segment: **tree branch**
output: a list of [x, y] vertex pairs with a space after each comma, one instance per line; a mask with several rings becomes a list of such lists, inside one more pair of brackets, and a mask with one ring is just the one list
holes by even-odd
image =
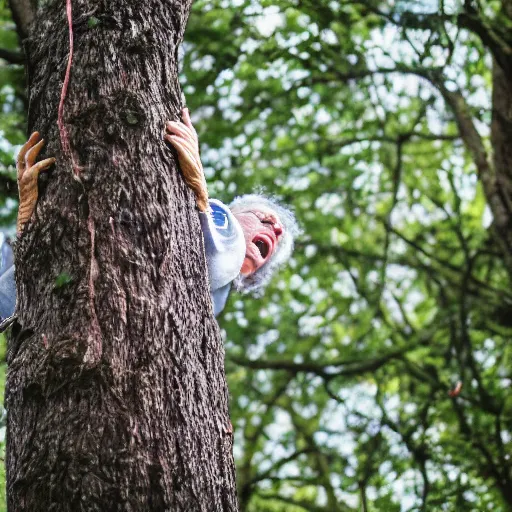
[[371, 12], [381, 17], [390, 23], [405, 30], [410, 29], [434, 31], [440, 26], [447, 22], [465, 29], [479, 37], [481, 41], [499, 63], [509, 77], [512, 70], [510, 58], [512, 54], [512, 44], [505, 31], [499, 25], [499, 20], [492, 24], [491, 20], [486, 20], [485, 15], [466, 2], [463, 8], [464, 10], [458, 14], [447, 14], [405, 11], [400, 13], [395, 10], [385, 12], [378, 8], [367, 5], [366, 1], [354, 3], [362, 5]]
[[[313, 373], [327, 379], [340, 376], [352, 376], [357, 375], [371, 371], [375, 371], [392, 359], [401, 359], [404, 354], [417, 346], [415, 344], [395, 350], [376, 358], [370, 359], [352, 359], [327, 362], [312, 362], [296, 363], [291, 360], [252, 360], [241, 358], [231, 358], [235, 363], [245, 367], [256, 369], [287, 370], [295, 374], [300, 372]], [[328, 368], [338, 367], [345, 366], [337, 371], [329, 371]]]
[[490, 51], [493, 56], [505, 72], [509, 78], [512, 73], [511, 63], [512, 49], [509, 43], [499, 36], [497, 32], [490, 27], [485, 25], [481, 18], [481, 14], [474, 11], [460, 14], [457, 19], [458, 24], [461, 28], [465, 28], [477, 35], [480, 39], [485, 47]]
[[32, 0], [9, 0], [9, 6], [12, 12], [13, 19], [16, 25], [16, 30], [21, 41], [25, 39], [29, 36], [29, 32], [30, 26], [35, 18], [35, 2]]
[[0, 59], [2, 59], [6, 61], [11, 64], [24, 64], [25, 60], [25, 58], [22, 52], [14, 51], [2, 48], [0, 48]]
[[289, 456], [279, 460], [273, 465], [265, 471], [255, 475], [248, 484], [253, 485], [272, 476], [270, 475], [276, 472], [285, 465], [295, 460], [302, 455], [307, 454], [315, 453], [316, 449], [312, 447], [307, 447], [295, 452]]

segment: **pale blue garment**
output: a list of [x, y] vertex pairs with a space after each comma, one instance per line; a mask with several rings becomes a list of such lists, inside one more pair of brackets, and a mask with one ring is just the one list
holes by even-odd
[[16, 303], [16, 289], [14, 275], [14, 267], [12, 264], [8, 269], [2, 268], [3, 273], [0, 277], [0, 322], [13, 315]]
[[9, 239], [3, 241], [0, 251], [1, 255], [0, 274], [1, 275], [8, 269], [13, 265], [14, 259], [13, 252], [10, 244]]
[[210, 282], [210, 289], [215, 317], [224, 309], [230, 290], [232, 281], [238, 276], [245, 257], [246, 247], [244, 235], [240, 225], [227, 206], [215, 199], [210, 199], [210, 211], [206, 213], [201, 213], [200, 218], [203, 235]]
[[[210, 211], [200, 214], [201, 227], [203, 232], [210, 284], [210, 291], [215, 317], [224, 309], [231, 287], [231, 283], [238, 275], [245, 256], [245, 241], [242, 228], [227, 206], [215, 199], [210, 199]], [[1, 249], [0, 284], [0, 322], [14, 314], [16, 299], [16, 290], [14, 274], [14, 267], [12, 263], [12, 250], [8, 244], [4, 242]]]

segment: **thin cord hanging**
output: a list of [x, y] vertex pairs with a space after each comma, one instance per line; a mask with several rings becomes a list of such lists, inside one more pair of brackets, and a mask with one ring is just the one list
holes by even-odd
[[69, 33], [69, 50], [68, 59], [65, 76], [61, 92], [60, 102], [58, 109], [58, 125], [63, 152], [71, 159], [74, 177], [79, 181], [81, 181], [79, 175], [80, 170], [74, 159], [74, 158], [70, 145], [68, 132], [64, 122], [64, 106], [70, 80], [70, 75], [74, 50], [73, 41], [72, 10], [71, 0], [66, 0], [66, 10]]

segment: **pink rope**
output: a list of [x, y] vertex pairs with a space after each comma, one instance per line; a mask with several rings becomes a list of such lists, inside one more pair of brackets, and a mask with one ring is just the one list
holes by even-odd
[[61, 93], [60, 101], [58, 109], [58, 125], [63, 152], [71, 159], [72, 163], [73, 171], [75, 178], [79, 179], [79, 168], [76, 164], [70, 147], [69, 136], [67, 129], [64, 122], [64, 105], [70, 80], [70, 76], [73, 54], [73, 38], [72, 15], [72, 7], [71, 0], [66, 0], [66, 10], [69, 33], [69, 50], [67, 66]]

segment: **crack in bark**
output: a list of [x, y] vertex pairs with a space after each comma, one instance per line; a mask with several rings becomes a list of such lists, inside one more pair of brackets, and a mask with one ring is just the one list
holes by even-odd
[[89, 306], [91, 319], [88, 340], [88, 346], [84, 361], [88, 367], [94, 366], [100, 362], [102, 354], [102, 333], [96, 312], [95, 299], [95, 282], [99, 274], [98, 264], [95, 257], [95, 226], [89, 204], [89, 215], [87, 223], [90, 237], [90, 257], [89, 280], [88, 286], [89, 288]]

